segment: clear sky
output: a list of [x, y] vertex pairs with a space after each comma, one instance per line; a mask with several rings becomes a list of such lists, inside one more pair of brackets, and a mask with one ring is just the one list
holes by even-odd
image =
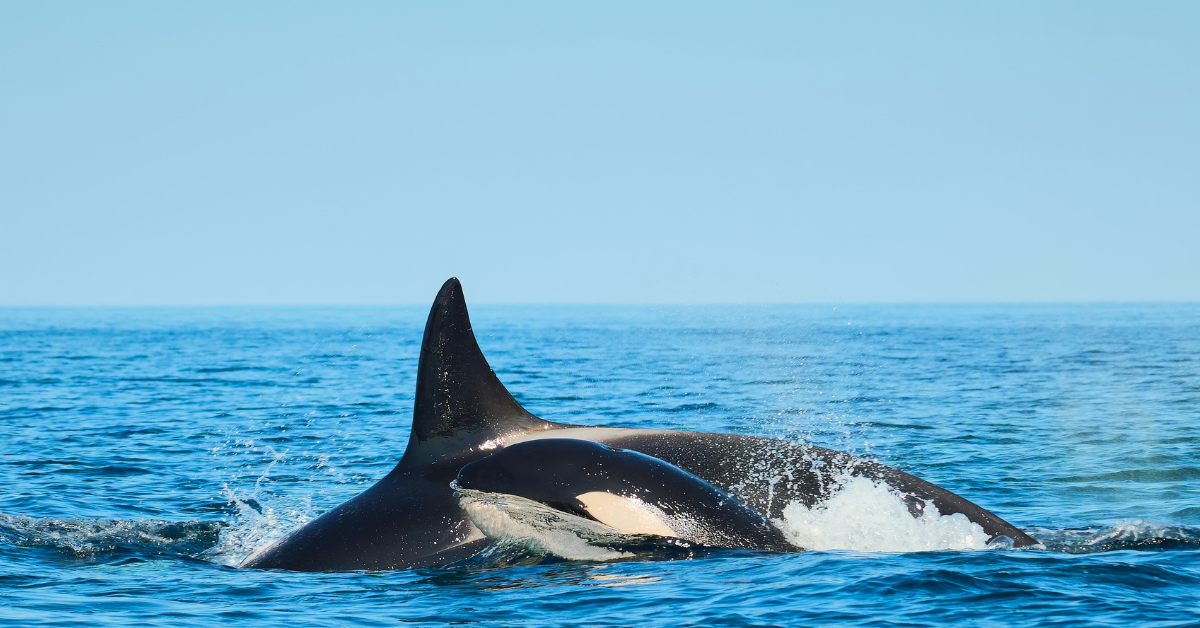
[[428, 303], [443, 280], [457, 274], [473, 302], [659, 302], [1200, 300], [1200, 2], [916, 2], [856, 3], [162, 2], [0, 3], [0, 305]]

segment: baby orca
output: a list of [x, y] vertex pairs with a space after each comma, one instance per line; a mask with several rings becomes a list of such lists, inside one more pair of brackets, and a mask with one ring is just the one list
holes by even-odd
[[547, 438], [516, 443], [461, 468], [456, 480], [459, 487], [483, 492], [515, 495], [594, 520], [628, 534], [642, 534], [678, 538], [711, 547], [780, 551], [799, 551], [766, 518], [737, 499], [696, 476], [662, 460], [635, 451], [616, 449], [591, 441], [563, 438]]

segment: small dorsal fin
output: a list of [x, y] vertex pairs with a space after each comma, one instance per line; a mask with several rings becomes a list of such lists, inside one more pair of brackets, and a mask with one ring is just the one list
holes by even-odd
[[544, 429], [553, 425], [526, 411], [505, 388], [487, 362], [474, 336], [460, 282], [454, 277], [444, 283], [434, 302], [427, 320], [419, 360], [411, 437], [398, 468], [411, 469], [430, 467], [443, 463], [454, 463], [469, 455], [470, 450], [492, 439], [531, 429]]

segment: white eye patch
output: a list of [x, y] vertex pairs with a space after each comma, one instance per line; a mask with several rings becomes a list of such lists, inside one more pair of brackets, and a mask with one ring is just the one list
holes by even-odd
[[601, 522], [624, 533], [654, 535], [666, 537], [675, 537], [679, 536], [663, 519], [644, 503], [639, 500], [620, 496], [605, 492], [589, 492], [576, 497], [584, 505], [589, 515]]

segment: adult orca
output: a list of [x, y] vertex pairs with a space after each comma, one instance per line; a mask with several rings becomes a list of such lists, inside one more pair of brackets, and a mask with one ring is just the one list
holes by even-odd
[[671, 464], [636, 451], [614, 449], [599, 443], [580, 439], [548, 438], [516, 443], [461, 468], [455, 484], [458, 488], [523, 497], [606, 525], [620, 532], [676, 538], [710, 547], [752, 549], [784, 552], [798, 550], [767, 518], [724, 491]]
[[459, 280], [451, 278], [441, 287], [428, 316], [419, 358], [414, 412], [408, 446], [394, 469], [366, 491], [329, 511], [243, 561], [242, 567], [301, 571], [390, 570], [443, 565], [471, 557], [486, 547], [488, 540], [467, 518], [450, 485], [465, 465], [514, 444], [544, 438], [585, 440], [640, 453], [667, 462], [738, 498], [743, 504], [773, 519], [781, 517], [784, 506], [794, 501], [811, 507], [824, 500], [838, 485], [838, 478], [847, 474], [882, 481], [903, 494], [914, 512], [929, 501], [944, 515], [961, 513], [992, 537], [1009, 536], [1015, 548], [1037, 544], [1035, 539], [990, 512], [945, 489], [891, 467], [813, 445], [742, 435], [612, 427], [581, 427], [547, 421], [528, 412], [510, 394], [488, 364], [474, 336]]

